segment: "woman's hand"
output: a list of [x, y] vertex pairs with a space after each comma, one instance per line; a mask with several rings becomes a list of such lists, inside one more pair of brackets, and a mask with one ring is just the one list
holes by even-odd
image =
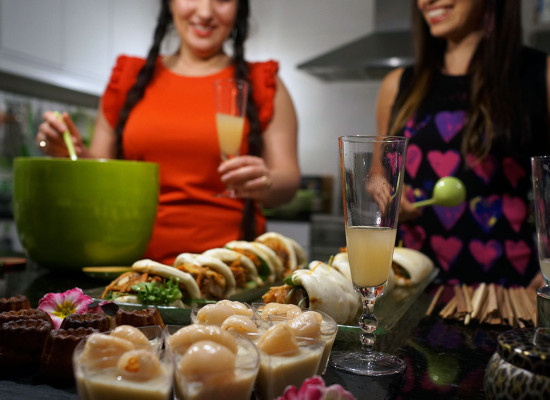
[[234, 190], [237, 197], [250, 198], [261, 201], [265, 199], [272, 186], [272, 180], [270, 172], [266, 165], [265, 161], [259, 157], [247, 155], [236, 157], [223, 162], [218, 168], [218, 171], [221, 175], [221, 180], [230, 188]]
[[407, 200], [405, 194], [406, 190], [403, 190], [403, 193], [401, 197], [399, 217], [399, 223], [404, 222], [418, 218], [422, 215], [422, 209], [414, 207], [412, 202]]
[[63, 139], [63, 132], [68, 129], [71, 135], [71, 139], [74, 145], [76, 154], [80, 156], [84, 153], [86, 149], [78, 130], [66, 111], [62, 114], [63, 122], [51, 111], [46, 111], [43, 116], [45, 121], [40, 124], [36, 138], [36, 142], [39, 149], [46, 155], [58, 157], [68, 157], [68, 151], [65, 143]]

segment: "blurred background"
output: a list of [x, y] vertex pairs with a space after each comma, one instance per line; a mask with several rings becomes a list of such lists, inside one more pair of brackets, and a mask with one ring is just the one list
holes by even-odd
[[[382, 76], [396, 66], [405, 65], [412, 60], [412, 45], [410, 41], [410, 2], [402, 0], [340, 0], [336, 6], [334, 0], [250, 0], [252, 13], [250, 38], [246, 51], [248, 60], [277, 59], [280, 63], [280, 75], [291, 93], [299, 117], [299, 157], [303, 176], [301, 189], [290, 204], [275, 210], [265, 210], [271, 229], [295, 238], [305, 247], [310, 259], [323, 259], [345, 244], [343, 226], [337, 143], [338, 136], [349, 134], [375, 134], [375, 103]], [[91, 138], [99, 97], [104, 89], [117, 56], [121, 53], [144, 56], [150, 44], [158, 7], [158, 0], [0, 0], [0, 249], [22, 251], [17, 239], [11, 211], [11, 168], [14, 157], [40, 155], [35, 145], [34, 136], [44, 110], [65, 110], [70, 113], [87, 140]], [[546, 51], [550, 50], [550, 0], [521, 0], [525, 42]], [[164, 42], [164, 52], [170, 52], [178, 43], [173, 36]]]

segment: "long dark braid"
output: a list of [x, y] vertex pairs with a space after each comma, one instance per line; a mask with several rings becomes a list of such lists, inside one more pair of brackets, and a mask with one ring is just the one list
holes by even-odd
[[[249, 0], [239, 0], [236, 20], [232, 35], [234, 43], [233, 48], [233, 59], [235, 66], [235, 70], [234, 75], [235, 79], [242, 79], [249, 82], [249, 69], [244, 57], [244, 43], [248, 37], [249, 25], [248, 27], [249, 7]], [[261, 133], [261, 128], [257, 108], [253, 100], [252, 84], [249, 84], [249, 91], [247, 101], [247, 117], [250, 129], [248, 137], [249, 154], [257, 156], [261, 156], [263, 145], [263, 139]], [[242, 239], [250, 241], [256, 237], [255, 216], [255, 204], [253, 200], [248, 198], [245, 201], [241, 225]]]
[[125, 102], [122, 108], [115, 128], [116, 140], [116, 150], [117, 158], [123, 158], [122, 135], [124, 128], [130, 113], [134, 107], [144, 95], [147, 86], [153, 78], [155, 70], [155, 65], [160, 52], [161, 43], [172, 21], [172, 16], [169, 5], [169, 0], [161, 0], [161, 8], [154, 33], [153, 43], [148, 53], [145, 64], [140, 70], [137, 76], [136, 82], [128, 92]]
[[[150, 49], [145, 63], [138, 73], [136, 82], [128, 92], [124, 105], [121, 110], [115, 129], [117, 158], [123, 158], [122, 139], [122, 134], [130, 112], [143, 96], [147, 86], [154, 76], [155, 65], [160, 52], [160, 46], [172, 21], [172, 16], [169, 5], [170, 0], [161, 0], [161, 8], [154, 34], [153, 44]], [[249, 14], [249, 0], [239, 0], [235, 25], [232, 34], [233, 42], [233, 59], [235, 66], [234, 78], [249, 81], [249, 69], [244, 57], [244, 44], [248, 36], [249, 28], [248, 22]], [[263, 145], [261, 130], [257, 107], [253, 100], [252, 85], [249, 85], [249, 92], [247, 100], [247, 118], [249, 123], [250, 131], [248, 136], [249, 154], [261, 156]], [[242, 240], [252, 240], [256, 237], [255, 222], [255, 205], [253, 199], [245, 199], [241, 229]]]

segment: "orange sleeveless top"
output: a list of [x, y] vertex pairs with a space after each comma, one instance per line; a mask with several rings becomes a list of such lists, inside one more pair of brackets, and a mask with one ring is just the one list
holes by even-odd
[[[159, 164], [160, 178], [160, 194], [156, 220], [152, 237], [144, 257], [167, 264], [172, 264], [176, 256], [183, 252], [199, 253], [211, 248], [220, 247], [229, 241], [239, 239], [244, 200], [216, 197], [225, 188], [216, 169], [221, 161], [215, 122], [213, 82], [218, 79], [233, 78], [234, 68], [230, 66], [215, 74], [202, 77], [188, 77], [175, 74], [166, 68], [159, 57], [154, 77], [146, 89], [144, 96], [133, 109], [127, 121], [123, 134], [123, 151], [125, 159], [153, 162]], [[139, 70], [144, 64], [144, 59], [126, 56], [119, 56], [102, 99], [103, 111], [110, 125], [114, 128], [128, 91], [135, 82]], [[249, 64], [253, 98], [257, 106], [262, 130], [264, 130], [272, 118], [278, 62], [270, 61]], [[256, 230], [258, 234], [265, 232], [265, 220], [258, 205], [256, 205]], [[246, 122], [241, 154], [248, 153], [247, 137], [249, 128]]]

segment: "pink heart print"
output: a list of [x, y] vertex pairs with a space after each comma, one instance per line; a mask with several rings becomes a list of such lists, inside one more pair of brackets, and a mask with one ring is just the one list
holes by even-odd
[[406, 224], [402, 224], [399, 228], [400, 233], [403, 240], [404, 247], [410, 248], [416, 250], [420, 250], [422, 247], [426, 238], [426, 233], [424, 229], [420, 226], [412, 227]]
[[515, 232], [519, 232], [521, 228], [522, 222], [526, 219], [527, 215], [527, 209], [526, 205], [522, 199], [517, 197], [513, 197], [507, 194], [504, 194], [502, 200], [502, 211], [508, 221]]
[[433, 209], [437, 216], [440, 222], [445, 228], [448, 232], [452, 228], [464, 213], [466, 208], [466, 202], [463, 202], [457, 206], [451, 207], [437, 206], [433, 206]]
[[476, 197], [470, 200], [469, 207], [472, 215], [480, 227], [487, 233], [491, 231], [502, 215], [502, 203], [501, 198], [497, 195], [492, 195], [486, 198], [484, 197]]
[[408, 146], [406, 161], [406, 167], [405, 165], [406, 170], [411, 177], [415, 178], [422, 160], [422, 152], [418, 146], [414, 144]]
[[478, 158], [471, 154], [466, 155], [466, 162], [469, 167], [474, 171], [474, 173], [486, 183], [489, 183], [496, 169], [496, 165], [497, 163], [494, 156], [485, 157], [481, 162]]
[[458, 152], [454, 150], [449, 150], [445, 153], [435, 150], [428, 152], [427, 157], [432, 168], [439, 177], [443, 177], [452, 175], [456, 170], [460, 163], [460, 156]]
[[454, 262], [462, 249], [463, 245], [461, 241], [458, 238], [454, 237], [445, 238], [441, 236], [435, 235], [431, 237], [430, 242], [431, 247], [439, 262], [443, 269], [448, 272], [451, 266]]
[[513, 187], [516, 188], [518, 183], [520, 179], [526, 176], [526, 172], [517, 162], [517, 161], [510, 157], [507, 157], [503, 159], [502, 163], [504, 174], [510, 182]]
[[480, 242], [482, 241], [475, 239], [477, 240], [472, 240], [469, 244], [469, 249], [472, 255], [477, 262], [482, 265], [485, 272], [488, 272], [497, 260], [497, 259], [501, 257], [503, 251], [502, 246], [498, 241], [494, 240], [490, 240], [486, 243]]
[[426, 116], [423, 121], [416, 122], [416, 115], [414, 116], [408, 120], [404, 128], [404, 136], [408, 138], [412, 138], [416, 133], [427, 125], [431, 118], [430, 114]]
[[523, 241], [515, 242], [511, 240], [505, 240], [505, 250], [506, 256], [512, 265], [520, 275], [524, 274], [530, 259], [531, 255], [531, 250], [527, 244]]
[[462, 110], [458, 111], [453, 112], [447, 111], [440, 112], [436, 114], [435, 119], [436, 126], [443, 140], [447, 143], [449, 143], [463, 127], [465, 123], [466, 112]]

